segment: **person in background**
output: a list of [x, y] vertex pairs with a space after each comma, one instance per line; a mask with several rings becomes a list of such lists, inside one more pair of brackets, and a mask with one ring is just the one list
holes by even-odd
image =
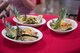
[[80, 21], [80, 5], [78, 11], [77, 21]]
[[16, 6], [17, 11], [18, 10], [20, 14], [33, 14], [34, 12], [33, 11], [36, 5], [36, 0], [8, 0], [11, 6], [12, 4], [15, 8]]
[[59, 7], [59, 0], [42, 0], [43, 10], [42, 9], [43, 13], [48, 14], [53, 14], [57, 15]]
[[36, 4], [39, 5], [37, 4], [41, 4], [41, 0], [36, 0]]
[[4, 17], [9, 17], [10, 14], [9, 11], [10, 10], [8, 1], [6, 0], [0, 0], [0, 19]]

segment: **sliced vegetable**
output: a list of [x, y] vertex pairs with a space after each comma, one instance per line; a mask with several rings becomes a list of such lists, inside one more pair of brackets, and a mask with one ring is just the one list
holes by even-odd
[[27, 36], [31, 37], [38, 38], [37, 36], [26, 34], [22, 34], [22, 36]]
[[65, 30], [65, 31], [73, 29], [71, 27]]

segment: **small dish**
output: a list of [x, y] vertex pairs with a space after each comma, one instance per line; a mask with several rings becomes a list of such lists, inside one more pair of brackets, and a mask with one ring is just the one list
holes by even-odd
[[[37, 32], [37, 37], [39, 37], [35, 40], [31, 41], [24, 41], [12, 39], [6, 36], [7, 31], [4, 29], [2, 31], [2, 36], [7, 39], [13, 42], [19, 43], [22, 44], [29, 44], [37, 42], [42, 39], [43, 35], [39, 30], [32, 27], [26, 26], [18, 26], [22, 29], [27, 28], [29, 28], [33, 31]], [[14, 28], [16, 28], [16, 26], [11, 26]]]
[[[39, 19], [38, 18], [38, 16], [31, 15], [27, 15], [29, 18], [31, 16], [36, 18], [37, 19], [42, 21], [40, 23], [36, 24], [26, 24], [25, 22], [25, 24], [21, 22], [15, 17], [14, 16], [13, 21], [21, 25], [23, 25], [35, 27], [40, 26], [46, 23], [46, 21], [42, 16], [41, 14], [41, 17], [43, 18]], [[41, 19], [42, 19], [43, 20], [41, 20]]]
[[72, 25], [72, 29], [68, 30], [64, 30], [66, 31], [62, 30], [62, 31], [57, 29], [53, 29], [50, 25], [50, 24], [52, 21], [53, 20], [54, 20], [55, 23], [58, 18], [55, 18], [55, 19], [52, 19], [47, 22], [47, 27], [51, 30], [58, 33], [67, 33], [72, 31], [76, 29], [78, 25], [77, 22], [71, 19], [66, 18], [65, 20], [67, 21], [71, 21], [70, 22]]

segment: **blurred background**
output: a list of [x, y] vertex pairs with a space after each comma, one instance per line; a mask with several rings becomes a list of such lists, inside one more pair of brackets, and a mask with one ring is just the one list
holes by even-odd
[[[41, 0], [41, 3], [37, 5], [35, 9], [35, 13], [42, 14], [53, 14], [58, 15], [59, 14], [59, 10], [62, 8], [66, 8], [67, 10], [67, 14], [70, 18], [75, 19], [76, 19], [77, 15], [78, 15], [78, 11], [80, 4], [80, 0]], [[39, 1], [40, 0], [38, 0], [38, 1]]]
[[[67, 15], [68, 17], [73, 19], [76, 20], [78, 13], [78, 12], [80, 5], [80, 0], [25, 0], [23, 1], [27, 1], [26, 2], [25, 6], [23, 2], [22, 3], [23, 0], [0, 0], [0, 13], [1, 11], [0, 16], [0, 18], [1, 16], [2, 18], [1, 13], [3, 16], [5, 13], [9, 15], [9, 10], [6, 10], [7, 6], [9, 6], [10, 3], [10, 5], [14, 5], [17, 9], [17, 10], [21, 11], [22, 14], [47, 14], [54, 15], [52, 14], [56, 15], [59, 15], [59, 12], [61, 8], [66, 8], [67, 10]], [[4, 5], [1, 4], [3, 4], [4, 2]], [[7, 2], [7, 4], [5, 3]], [[2, 1], [3, 1], [3, 2], [2, 3]], [[34, 2], [33, 3], [33, 1], [34, 1]], [[29, 3], [29, 4], [28, 5], [28, 3]], [[10, 6], [10, 7], [11, 7], [12, 6]], [[3, 13], [3, 11], [4, 11], [4, 12]], [[11, 13], [10, 12], [10, 14], [11, 14]], [[6, 16], [5, 15], [5, 17], [6, 17]], [[6, 2], [5, 2], [5, 1], [6, 1]], [[8, 2], [9, 1], [9, 3]]]

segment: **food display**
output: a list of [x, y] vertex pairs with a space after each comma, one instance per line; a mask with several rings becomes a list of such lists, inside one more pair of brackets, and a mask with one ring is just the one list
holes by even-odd
[[52, 21], [50, 24], [51, 28], [56, 30], [65, 31], [73, 29], [72, 28], [72, 22], [71, 24], [70, 20], [61, 20], [61, 22], [59, 26], [55, 29], [54, 26], [56, 22], [53, 20]]
[[24, 14], [20, 15], [22, 14], [19, 14], [19, 12], [15, 7], [11, 6], [11, 10], [14, 16], [13, 19], [14, 23], [15, 22], [18, 24], [27, 26], [36, 27], [40, 26], [46, 23], [46, 21], [43, 17], [43, 15], [36, 15]]
[[18, 21], [24, 24], [40, 24], [42, 21], [42, 15], [35, 16], [31, 15], [24, 15], [16, 17]]
[[9, 22], [4, 23], [4, 21], [2, 20], [4, 25], [6, 28], [5, 27], [6, 32], [6, 36], [11, 39], [23, 41], [33, 41], [38, 39], [37, 33], [39, 32], [34, 31], [30, 28], [26, 28], [20, 27], [18, 25], [15, 27], [11, 26]]
[[72, 28], [72, 22], [71, 24], [70, 20], [66, 19], [66, 11], [63, 7], [60, 12], [59, 17], [57, 20], [52, 20], [52, 22], [50, 24], [51, 28], [57, 30], [66, 31], [67, 30], [71, 30]]
[[27, 14], [20, 15], [16, 8], [15, 7], [11, 7], [11, 10], [15, 17], [15, 19], [16, 17], [18, 21], [23, 24], [40, 24], [42, 21], [43, 16], [41, 15], [36, 16], [32, 15], [25, 15]]
[[78, 25], [76, 21], [73, 20], [66, 17], [66, 11], [67, 13], [66, 9], [62, 8], [60, 11], [60, 13], [58, 17], [59, 18], [54, 18], [48, 21], [47, 23], [47, 27], [53, 31], [59, 33], [65, 33], [70, 32], [76, 29]]

